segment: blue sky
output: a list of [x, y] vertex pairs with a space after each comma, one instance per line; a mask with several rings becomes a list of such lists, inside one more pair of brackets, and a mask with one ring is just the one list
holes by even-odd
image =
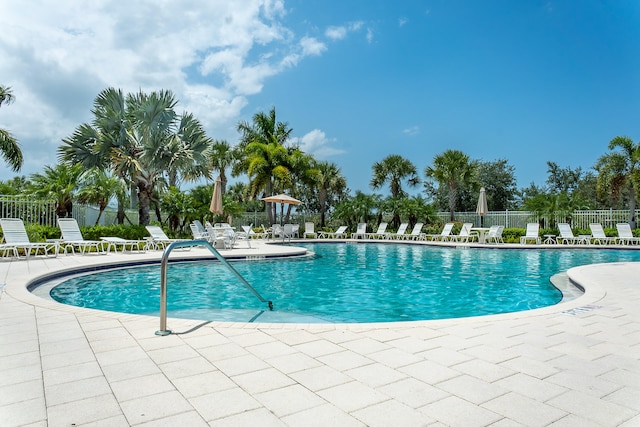
[[[0, 83], [12, 87], [17, 102], [0, 109], [0, 125], [20, 139], [26, 159], [22, 174], [28, 175], [56, 162], [56, 147], [81, 123], [90, 119], [91, 103], [99, 91], [112, 85], [126, 91], [171, 89], [180, 101], [179, 107], [196, 114], [211, 137], [237, 143], [236, 123], [275, 106], [278, 118], [289, 123], [295, 141], [318, 158], [338, 163], [351, 189], [370, 192], [371, 165], [391, 154], [399, 154], [414, 162], [421, 175], [434, 156], [448, 149], [460, 149], [475, 159], [489, 161], [504, 158], [514, 167], [519, 187], [545, 183], [546, 161], [589, 170], [614, 136], [625, 135], [640, 141], [640, 3], [633, 1], [416, 1], [356, 0], [333, 2], [316, 0], [211, 2], [133, 2], [123, 9], [114, 2], [79, 7], [79, 2], [10, 2], [2, 6], [3, 21], [9, 24], [0, 34]], [[0, 180], [14, 176], [8, 169], [0, 166]]]

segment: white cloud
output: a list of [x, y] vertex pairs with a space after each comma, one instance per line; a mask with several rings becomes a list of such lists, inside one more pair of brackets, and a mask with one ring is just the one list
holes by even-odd
[[332, 26], [328, 27], [325, 31], [325, 36], [330, 39], [335, 41], [344, 39], [350, 32], [355, 32], [361, 29], [363, 25], [363, 21], [355, 21], [342, 26]]
[[338, 27], [332, 26], [327, 28], [325, 32], [325, 36], [333, 40], [340, 40], [345, 38], [347, 34], [347, 28], [343, 26]]
[[346, 151], [332, 147], [328, 144], [334, 143], [336, 139], [329, 139], [324, 132], [318, 129], [314, 129], [298, 139], [298, 143], [301, 150], [306, 153], [312, 154], [320, 159], [325, 159], [328, 157], [344, 153]]
[[324, 52], [327, 48], [325, 44], [320, 42], [316, 39], [311, 37], [303, 37], [300, 42], [300, 46], [302, 47], [302, 55], [306, 56], [310, 55], [317, 56]]
[[413, 126], [405, 129], [403, 129], [402, 133], [406, 135], [413, 136], [419, 134], [420, 130], [421, 129], [417, 126]]
[[[79, 4], [49, 0], [34, 0], [27, 2], [8, 2], [2, 6], [3, 29], [0, 33], [0, 84], [12, 87], [16, 102], [0, 111], [0, 127], [9, 130], [21, 142], [25, 156], [24, 174], [40, 172], [43, 165], [56, 163], [56, 150], [62, 138], [70, 135], [79, 124], [88, 120], [93, 99], [103, 88], [116, 87], [126, 92], [171, 89], [180, 101], [179, 108], [191, 112], [200, 119], [211, 137], [233, 141], [237, 138], [235, 126], [250, 96], [260, 92], [268, 78], [296, 65], [306, 57], [322, 55], [328, 47], [314, 37], [297, 37], [284, 24], [286, 12], [283, 0], [245, 0], [240, 2], [223, 0], [170, 2], [136, 1], [121, 7], [105, 0]], [[347, 32], [359, 30], [361, 23], [351, 23], [344, 27]], [[14, 176], [0, 166], [0, 180]]]
[[408, 21], [409, 20], [405, 17], [401, 17], [398, 22], [399, 23], [399, 27], [403, 27]]
[[370, 28], [367, 29], [366, 38], [369, 43], [371, 43], [373, 40], [373, 30]]

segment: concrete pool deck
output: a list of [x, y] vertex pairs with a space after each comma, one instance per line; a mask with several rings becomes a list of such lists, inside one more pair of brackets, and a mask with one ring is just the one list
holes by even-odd
[[[583, 296], [555, 306], [519, 313], [461, 319], [377, 324], [290, 324], [230, 323], [169, 319], [170, 336], [156, 336], [158, 317], [119, 314], [66, 306], [37, 297], [26, 290], [26, 285], [37, 276], [60, 270], [74, 270], [101, 263], [160, 259], [161, 251], [138, 254], [75, 255], [0, 262], [0, 426], [136, 425], [241, 426], [247, 425], [276, 426], [444, 426], [640, 426], [640, 263], [614, 263], [573, 268], [567, 274], [586, 289]], [[288, 249], [257, 242], [252, 249], [233, 249], [233, 254], [254, 256]], [[202, 256], [203, 249], [192, 249], [187, 256]]]

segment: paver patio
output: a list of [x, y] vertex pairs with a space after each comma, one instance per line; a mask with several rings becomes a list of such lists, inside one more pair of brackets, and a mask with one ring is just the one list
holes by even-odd
[[640, 426], [640, 263], [593, 265], [570, 270], [569, 276], [587, 289], [584, 295], [572, 301], [533, 311], [475, 318], [380, 324], [246, 324], [169, 319], [170, 336], [155, 336], [159, 318], [103, 312], [61, 305], [30, 294], [25, 286], [33, 277], [59, 269], [70, 269], [105, 261], [160, 258], [160, 252], [141, 254], [112, 254], [105, 256], [65, 256], [0, 262], [0, 386], [0, 425], [5, 426], [135, 425], [244, 426], [415, 426], [430, 425], [475, 426]]

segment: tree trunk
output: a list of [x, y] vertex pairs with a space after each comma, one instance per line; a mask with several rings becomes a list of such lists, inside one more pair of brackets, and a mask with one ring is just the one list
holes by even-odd
[[139, 224], [144, 226], [149, 225], [150, 219], [150, 210], [151, 188], [143, 182], [138, 182], [138, 192], [139, 214]]
[[450, 216], [450, 220], [453, 221], [455, 220], [454, 216], [457, 193], [455, 185], [450, 185], [449, 188], [449, 202]]
[[124, 224], [125, 214], [124, 207], [123, 203], [119, 200], [118, 199], [117, 212], [117, 221], [119, 225], [123, 225]]

